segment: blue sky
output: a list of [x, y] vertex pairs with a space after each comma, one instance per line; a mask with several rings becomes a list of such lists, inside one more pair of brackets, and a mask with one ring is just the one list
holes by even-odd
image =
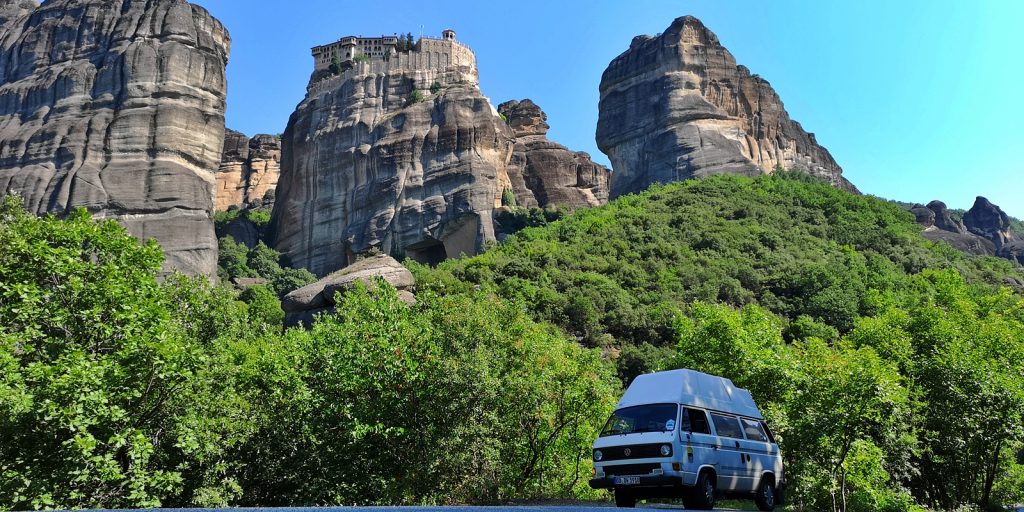
[[226, 25], [233, 39], [228, 71], [228, 127], [250, 134], [282, 132], [295, 105], [301, 101], [312, 65], [309, 48], [351, 34], [373, 35], [412, 32], [435, 36], [449, 26], [478, 56], [481, 89], [495, 105], [509, 99], [531, 98], [547, 112], [551, 139], [608, 163], [594, 143], [600, 75], [611, 59], [626, 49], [634, 35], [661, 33], [678, 15], [696, 15], [714, 32], [739, 62], [770, 81], [791, 115], [829, 149], [849, 179], [866, 193], [908, 201], [944, 200], [950, 207], [969, 208], [976, 195], [984, 195], [1015, 217], [1024, 217], [1024, 66], [1024, 2], [1012, 0], [981, 2], [947, 1], [669, 1], [569, 2], [559, 1], [449, 2], [298, 0], [192, 0], [208, 9]]

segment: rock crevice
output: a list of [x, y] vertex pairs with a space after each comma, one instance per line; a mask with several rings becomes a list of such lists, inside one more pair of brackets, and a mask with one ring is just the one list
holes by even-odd
[[498, 110], [513, 131], [515, 142], [512, 155], [507, 168], [507, 172], [518, 205], [526, 207], [556, 206], [569, 208], [598, 206], [608, 201], [609, 169], [592, 161], [587, 153], [573, 151], [548, 139], [547, 132], [549, 128], [546, 115], [530, 98], [519, 101], [509, 101], [499, 105]]

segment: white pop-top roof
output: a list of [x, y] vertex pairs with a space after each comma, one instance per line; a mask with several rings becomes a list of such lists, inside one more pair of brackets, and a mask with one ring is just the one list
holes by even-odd
[[658, 403], [676, 403], [725, 412], [758, 419], [764, 419], [748, 391], [737, 387], [729, 379], [687, 369], [681, 369], [641, 375], [636, 377], [630, 385], [617, 405], [617, 409], [638, 405]]

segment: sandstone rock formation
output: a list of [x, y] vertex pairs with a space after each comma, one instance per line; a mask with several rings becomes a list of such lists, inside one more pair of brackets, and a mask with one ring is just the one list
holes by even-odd
[[1016, 262], [1017, 264], [1024, 265], [1024, 240], [1017, 239], [1009, 242], [999, 248], [996, 255], [1003, 258]]
[[917, 203], [909, 210], [916, 215], [917, 222], [923, 226], [922, 236], [933, 241], [943, 241], [960, 250], [971, 254], [1001, 257], [1024, 264], [1024, 241], [1017, 240], [1010, 230], [1010, 224], [1008, 215], [985, 198], [978, 196], [972, 208], [964, 213], [962, 221], [955, 216], [942, 201], [934, 200], [923, 206]]
[[279, 137], [266, 134], [258, 134], [251, 139], [240, 132], [229, 129], [225, 131], [224, 148], [219, 169], [216, 176], [217, 180], [215, 210], [222, 211], [234, 206], [241, 208], [247, 207], [263, 200], [267, 193], [275, 189], [280, 175], [281, 142]]
[[385, 255], [375, 255], [363, 259], [339, 271], [333, 273], [315, 282], [288, 293], [282, 300], [282, 307], [286, 313], [285, 325], [292, 326], [302, 324], [311, 325], [315, 314], [332, 311], [335, 305], [335, 294], [348, 292], [359, 282], [371, 287], [376, 285], [375, 280], [380, 278], [398, 290], [400, 299], [411, 304], [415, 303], [415, 298], [412, 293], [415, 281], [411, 272], [394, 259]]
[[572, 151], [547, 139], [548, 126], [545, 113], [530, 99], [519, 101], [508, 101], [498, 106], [498, 112], [504, 116], [516, 137], [512, 156], [507, 168], [507, 173], [518, 205], [526, 207], [561, 206], [572, 208], [597, 206], [608, 202], [609, 169], [592, 161], [587, 153]]
[[512, 151], [512, 133], [479, 89], [473, 54], [454, 41], [428, 40], [435, 50], [400, 53], [385, 61], [356, 62], [341, 74], [311, 83], [304, 98], [290, 118], [282, 142], [281, 169], [271, 227], [271, 243], [292, 266], [305, 267], [320, 277], [355, 261], [356, 255], [371, 249], [432, 264], [449, 257], [478, 252], [486, 241], [494, 239], [493, 210], [500, 205], [502, 191], [511, 186], [504, 168]]
[[1010, 224], [1008, 215], [984, 197], [978, 195], [972, 208], [963, 215], [963, 224], [969, 232], [991, 241], [995, 246], [997, 250], [1014, 239], [1009, 230]]
[[755, 175], [772, 172], [777, 166], [789, 169], [802, 169], [841, 188], [856, 192], [855, 187], [841, 176], [841, 168], [811, 134], [790, 118], [778, 96], [768, 82], [736, 63], [735, 59], [719, 42], [718, 38], [696, 18], [688, 16], [676, 19], [665, 32], [655, 37], [641, 36], [634, 38], [628, 50], [613, 59], [601, 79], [597, 144], [612, 162], [611, 197], [641, 191], [656, 182], [668, 182], [717, 174]]
[[20, 194], [31, 211], [61, 213], [75, 207], [84, 207], [98, 217], [118, 219], [135, 237], [157, 239], [166, 253], [165, 267], [193, 274], [215, 275], [217, 243], [212, 220], [214, 173], [220, 160], [223, 138], [226, 84], [224, 74], [230, 41], [224, 26], [204, 10], [183, 0], [153, 0], [146, 2], [113, 2], [102, 0], [50, 0], [34, 9], [26, 2], [8, 2], [0, 12], [0, 177], [0, 194]]

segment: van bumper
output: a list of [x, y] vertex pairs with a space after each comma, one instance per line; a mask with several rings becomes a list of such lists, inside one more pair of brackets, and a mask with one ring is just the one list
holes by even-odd
[[[619, 488], [640, 488], [659, 487], [680, 488], [684, 487], [683, 479], [678, 476], [666, 475], [650, 475], [646, 476], [639, 476], [639, 482], [635, 484], [617, 486]], [[611, 489], [616, 488], [614, 481], [614, 477], [601, 477], [588, 480], [590, 487], [594, 489]]]

